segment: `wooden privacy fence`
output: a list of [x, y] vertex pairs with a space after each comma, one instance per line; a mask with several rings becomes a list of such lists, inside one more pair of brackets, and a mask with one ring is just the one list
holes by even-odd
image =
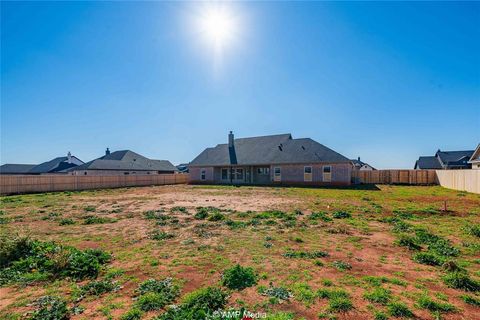
[[426, 185], [437, 184], [435, 170], [383, 170], [361, 171], [356, 170], [351, 172], [354, 183], [377, 184], [398, 184], [421, 185]]
[[453, 189], [475, 193], [480, 194], [480, 170], [437, 170], [436, 173], [438, 181], [440, 185], [446, 188]]
[[107, 176], [86, 176], [64, 175], [0, 175], [0, 194], [16, 194], [61, 191], [70, 191], [94, 189], [113, 188], [140, 186], [179, 184], [187, 183], [188, 179], [188, 174], [158, 174], [156, 175], [129, 175]]

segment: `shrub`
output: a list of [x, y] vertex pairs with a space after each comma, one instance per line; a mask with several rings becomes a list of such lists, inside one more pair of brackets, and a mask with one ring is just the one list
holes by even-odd
[[150, 238], [154, 240], [165, 240], [174, 238], [176, 236], [173, 234], [171, 234], [163, 231], [157, 230], [154, 231], [150, 233]]
[[191, 310], [214, 311], [222, 308], [226, 305], [228, 297], [227, 293], [218, 288], [212, 287], [205, 288], [199, 289], [187, 295], [183, 300], [181, 307]]
[[456, 310], [456, 308], [452, 305], [448, 303], [444, 303], [435, 301], [426, 295], [419, 297], [418, 304], [420, 308], [426, 309], [432, 312], [452, 312]]
[[320, 299], [321, 298], [331, 299], [334, 298], [348, 298], [350, 297], [349, 293], [342, 289], [327, 289], [323, 288], [325, 289], [320, 289], [316, 292]]
[[195, 219], [202, 220], [207, 218], [209, 214], [209, 212], [207, 208], [203, 207], [198, 207], [197, 210], [196, 214], [194, 216]]
[[334, 261], [331, 265], [341, 271], [344, 271], [352, 269], [352, 267], [348, 262], [340, 261]]
[[64, 218], [60, 220], [59, 223], [60, 226], [67, 225], [71, 225], [75, 224], [75, 221], [73, 219], [69, 218]]
[[283, 254], [283, 256], [287, 258], [299, 258], [314, 259], [322, 257], [327, 257], [328, 255], [328, 253], [323, 251], [303, 252], [305, 251], [289, 251]]
[[461, 272], [452, 272], [447, 274], [443, 278], [445, 284], [449, 287], [457, 289], [461, 289], [467, 291], [475, 292], [480, 291], [480, 282], [470, 278], [467, 273]]
[[332, 217], [336, 219], [338, 219], [351, 218], [351, 214], [349, 212], [343, 211], [335, 211], [334, 213], [333, 211]]
[[363, 296], [367, 300], [371, 302], [378, 303], [384, 305], [386, 305], [391, 299], [391, 292], [390, 290], [379, 287], [377, 287], [370, 291], [365, 292]]
[[257, 282], [257, 277], [252, 267], [248, 267], [244, 268], [238, 264], [233, 267], [229, 269], [225, 270], [222, 279], [222, 284], [228, 288], [231, 289], [241, 290], [247, 287], [254, 286]]
[[443, 258], [436, 254], [431, 252], [418, 252], [420, 253], [416, 253], [413, 257], [413, 260], [419, 263], [434, 266], [439, 266], [443, 264], [445, 262]]
[[84, 217], [84, 221], [83, 224], [86, 225], [97, 224], [101, 224], [117, 222], [117, 220], [112, 218], [106, 217], [100, 217], [91, 215], [89, 216]]
[[0, 234], [0, 269], [10, 264], [11, 262], [16, 261], [28, 255], [32, 248], [34, 242], [27, 236], [21, 236], [17, 234], [10, 234], [4, 233]]
[[44, 296], [35, 301], [34, 306], [37, 308], [32, 313], [29, 318], [31, 320], [59, 320], [70, 319], [70, 314], [66, 302], [58, 297], [52, 296]]
[[414, 314], [410, 310], [404, 303], [400, 302], [390, 302], [387, 307], [389, 315], [393, 316], [394, 317], [403, 317], [410, 318], [414, 317]]
[[478, 306], [480, 307], [480, 298], [474, 297], [476, 296], [467, 295], [463, 295], [459, 297], [466, 303], [471, 305]]
[[136, 308], [133, 308], [125, 313], [119, 318], [122, 320], [140, 320], [143, 314], [144, 313], [140, 310]]

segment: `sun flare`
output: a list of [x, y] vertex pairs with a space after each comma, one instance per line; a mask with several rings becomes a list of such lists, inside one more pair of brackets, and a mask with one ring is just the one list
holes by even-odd
[[237, 31], [237, 21], [230, 11], [225, 7], [212, 7], [205, 10], [200, 19], [200, 27], [202, 33], [209, 42], [217, 48], [220, 48], [225, 46], [232, 41]]

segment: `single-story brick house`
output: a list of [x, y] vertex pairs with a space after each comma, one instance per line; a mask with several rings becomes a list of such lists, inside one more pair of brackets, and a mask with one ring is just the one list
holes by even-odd
[[147, 158], [139, 154], [129, 150], [124, 150], [112, 152], [107, 148], [104, 156], [73, 168], [69, 172], [73, 175], [139, 175], [162, 174], [171, 174], [177, 172], [176, 168], [169, 160], [155, 160]]
[[420, 170], [425, 169], [471, 169], [472, 166], [469, 160], [472, 156], [475, 150], [455, 151], [444, 151], [438, 150], [434, 156], [422, 156], [415, 162], [414, 169]]
[[285, 185], [351, 185], [352, 162], [346, 157], [309, 138], [293, 139], [291, 134], [283, 134], [235, 139], [231, 131], [228, 137], [228, 143], [218, 145], [212, 148], [207, 148], [189, 164], [189, 178], [191, 183], [218, 184]]
[[68, 152], [67, 156], [61, 156], [45, 162], [36, 165], [24, 164], [5, 164], [0, 167], [0, 174], [13, 174], [32, 175], [55, 174], [66, 174], [67, 170], [82, 164], [85, 163], [79, 159]]

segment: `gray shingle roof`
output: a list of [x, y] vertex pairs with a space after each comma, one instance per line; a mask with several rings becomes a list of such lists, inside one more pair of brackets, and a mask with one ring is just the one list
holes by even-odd
[[86, 170], [117, 170], [156, 171], [176, 171], [176, 167], [167, 160], [152, 160], [129, 150], [123, 150], [114, 152], [71, 169], [69, 171]]
[[78, 163], [82, 163], [84, 162], [73, 156], [72, 157], [73, 163], [67, 163], [68, 157], [64, 156], [58, 157], [46, 162], [37, 165], [30, 170], [29, 173], [32, 174], [50, 173], [55, 172], [64, 172], [65, 170], [78, 165]]
[[29, 172], [32, 168], [36, 166], [35, 164], [5, 164], [0, 166], [0, 174], [25, 174]]
[[464, 151], [438, 151], [436, 155], [439, 157], [443, 164], [447, 165], [450, 164], [460, 164], [464, 162], [463, 160], [464, 160], [468, 161], [473, 154], [475, 150], [468, 150]]
[[422, 156], [416, 161], [415, 168], [416, 169], [442, 169], [442, 167], [438, 160], [435, 156]]
[[[234, 144], [236, 160], [236, 164], [243, 165], [278, 164], [293, 163], [309, 163], [332, 162], [350, 162], [350, 160], [342, 155], [309, 138], [297, 139], [292, 139], [291, 134], [275, 135], [235, 139]], [[228, 144], [220, 144], [212, 148], [207, 148], [190, 163], [190, 166], [217, 166], [235, 164], [235, 159], [232, 161]]]

